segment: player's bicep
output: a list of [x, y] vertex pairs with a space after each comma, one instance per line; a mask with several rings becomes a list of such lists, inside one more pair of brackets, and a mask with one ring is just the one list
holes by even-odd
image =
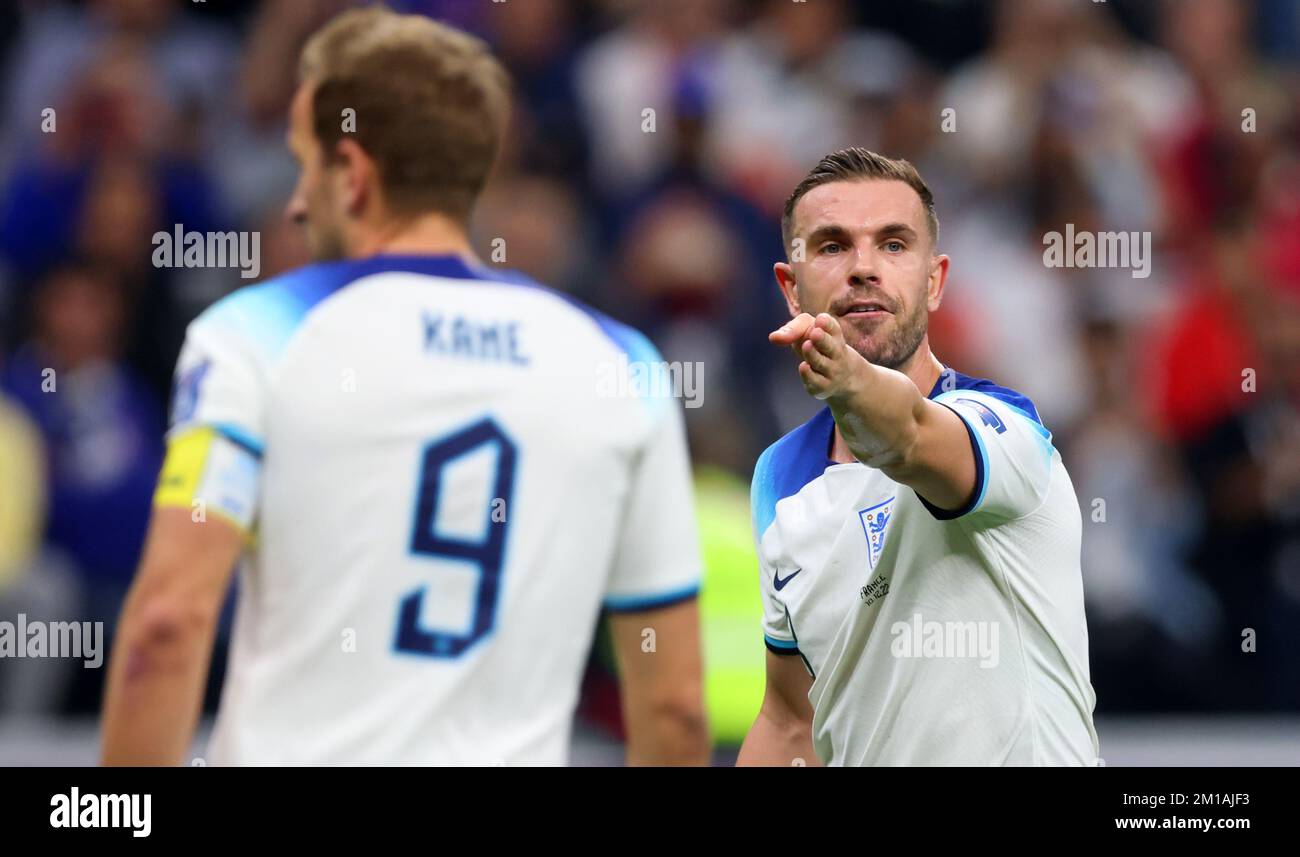
[[769, 650], [766, 657], [766, 681], [762, 709], [763, 714], [779, 726], [794, 728], [811, 724], [813, 717], [813, 709], [808, 697], [813, 680], [800, 658], [783, 656]]
[[757, 716], [745, 739], [737, 759], [737, 766], [819, 766], [821, 762], [817, 756], [812, 737], [813, 708], [807, 697], [813, 681], [796, 659], [780, 656], [769, 652], [767, 656], [766, 685], [763, 700]]
[[686, 706], [698, 702], [702, 680], [698, 601], [692, 598], [669, 606], [636, 612], [611, 613], [609, 617], [610, 633], [625, 693], [631, 699], [675, 700]]
[[904, 462], [883, 469], [886, 475], [897, 482], [909, 486], [931, 507], [942, 511], [959, 510], [966, 506], [978, 490], [978, 454], [968, 426], [957, 413], [941, 404], [926, 400], [923, 405], [915, 444]]

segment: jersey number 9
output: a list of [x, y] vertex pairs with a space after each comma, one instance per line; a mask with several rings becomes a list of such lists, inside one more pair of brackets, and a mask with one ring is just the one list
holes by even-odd
[[[494, 624], [505, 550], [507, 522], [505, 517], [495, 521], [493, 512], [499, 502], [510, 510], [517, 450], [515, 445], [493, 420], [485, 418], [425, 447], [422, 459], [410, 549], [413, 555], [472, 563], [479, 570], [470, 631], [459, 634], [424, 629], [419, 622], [426, 587], [422, 586], [405, 595], [400, 602], [395, 646], [398, 651], [430, 657], [456, 658], [490, 633]], [[436, 528], [440, 489], [446, 465], [484, 446], [496, 447], [496, 461], [490, 503], [485, 511], [486, 527], [482, 539], [468, 540], [439, 534]]]

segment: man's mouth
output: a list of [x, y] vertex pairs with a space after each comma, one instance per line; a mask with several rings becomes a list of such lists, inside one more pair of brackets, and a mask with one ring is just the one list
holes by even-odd
[[859, 301], [849, 305], [839, 314], [845, 318], [860, 318], [864, 319], [881, 317], [891, 313], [882, 302], [870, 301]]

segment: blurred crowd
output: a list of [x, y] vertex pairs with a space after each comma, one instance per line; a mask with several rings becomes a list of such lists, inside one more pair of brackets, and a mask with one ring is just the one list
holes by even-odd
[[[485, 260], [502, 237], [506, 264], [642, 328], [669, 360], [704, 364], [703, 406], [686, 411], [697, 465], [745, 485], [759, 452], [818, 408], [766, 335], [786, 314], [770, 270], [782, 256], [779, 209], [793, 186], [824, 153], [854, 144], [913, 161], [934, 190], [951, 276], [943, 308], [931, 318], [931, 345], [946, 365], [1021, 390], [1036, 403], [1074, 480], [1084, 517], [1084, 571], [1098, 711], [1300, 710], [1300, 5], [1292, 0], [917, 0], [902, 5], [820, 0], [413, 0], [389, 5], [446, 19], [489, 40], [512, 73], [518, 101], [505, 153], [473, 226]], [[244, 281], [234, 269], [156, 269], [151, 262], [154, 231], [260, 230], [263, 280], [307, 261], [303, 241], [281, 213], [297, 174], [282, 141], [299, 48], [307, 35], [347, 3], [340, 0], [192, 3], [181, 0], [19, 0], [0, 11], [0, 443], [0, 616], [114, 619], [138, 558], [159, 463], [172, 368], [188, 320]], [[1121, 268], [1047, 268], [1043, 256], [1045, 234], [1082, 230], [1151, 233], [1154, 257], [1149, 278]], [[0, 712], [43, 706], [73, 713], [95, 709], [102, 671], [77, 669], [55, 679], [0, 662]]]

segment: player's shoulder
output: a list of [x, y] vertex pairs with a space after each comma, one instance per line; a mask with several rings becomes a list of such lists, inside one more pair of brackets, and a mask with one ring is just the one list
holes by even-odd
[[284, 273], [257, 284], [242, 287], [213, 303], [189, 324], [190, 336], [214, 340], [235, 339], [272, 351], [283, 344], [313, 308], [352, 279], [353, 275], [347, 262], [321, 262], [307, 265]]
[[759, 457], [755, 465], [751, 489], [752, 511], [758, 534], [764, 532], [775, 516], [775, 506], [780, 500], [798, 493], [803, 487], [817, 478], [833, 463], [829, 456], [830, 444], [833, 432], [833, 418], [829, 408], [823, 408], [809, 420], [786, 434], [766, 449]]
[[531, 294], [550, 304], [553, 310], [568, 319], [570, 323], [585, 328], [594, 334], [597, 339], [625, 356], [629, 365], [659, 375], [667, 371], [661, 354], [649, 337], [635, 327], [617, 320], [603, 312], [594, 308], [575, 296], [537, 281], [518, 271], [494, 268], [481, 271], [485, 277], [497, 283], [519, 287], [523, 294]]
[[1035, 405], [1026, 395], [988, 379], [969, 376], [950, 368], [945, 368], [928, 397], [939, 402], [966, 400], [978, 405], [993, 405], [1004, 407], [1024, 417], [1041, 427], [1043, 423]]
[[637, 328], [614, 319], [594, 309], [583, 306], [583, 309], [606, 337], [633, 362], [662, 363], [662, 356], [650, 339]]
[[[1022, 393], [989, 380], [965, 375], [946, 367], [930, 395], [931, 399], [940, 403], [964, 409], [980, 423], [991, 428], [1003, 437], [1023, 437], [1033, 439], [1051, 461], [1054, 449], [1052, 433], [1044, 424], [1033, 402]], [[1009, 424], [1020, 430], [1009, 435], [1003, 433]]]

